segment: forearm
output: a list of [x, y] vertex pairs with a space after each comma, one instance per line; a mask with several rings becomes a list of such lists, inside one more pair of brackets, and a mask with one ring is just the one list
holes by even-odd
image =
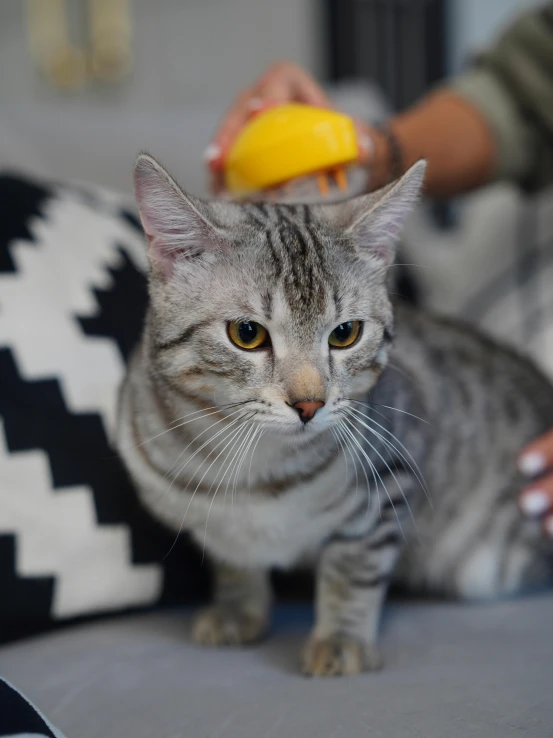
[[[427, 159], [428, 165], [425, 186], [426, 194], [436, 197], [445, 197], [462, 193], [485, 184], [492, 179], [496, 168], [496, 146], [492, 132], [484, 118], [475, 107], [453, 92], [445, 89], [430, 94], [415, 106], [392, 118], [387, 124], [399, 144], [402, 155], [402, 167], [406, 169], [419, 159]], [[370, 132], [375, 144], [374, 154], [368, 164], [371, 175], [371, 188], [382, 185], [389, 179], [392, 155], [389, 144], [382, 132]]]
[[[390, 120], [390, 126], [403, 150], [405, 167], [420, 157], [428, 160], [426, 188], [428, 194], [439, 197], [458, 194], [494, 180], [503, 180], [515, 183], [530, 192], [553, 184], [553, 115], [551, 102], [553, 85], [553, 5], [551, 1], [532, 9], [521, 16], [464, 72], [450, 80], [446, 86], [432, 93], [415, 106]], [[389, 180], [390, 153], [384, 139], [376, 132], [374, 161], [368, 165], [375, 172], [371, 188]]]

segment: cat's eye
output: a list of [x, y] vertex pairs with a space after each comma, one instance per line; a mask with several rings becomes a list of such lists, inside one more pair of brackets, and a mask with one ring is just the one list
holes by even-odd
[[228, 324], [228, 333], [231, 340], [236, 346], [246, 350], [251, 350], [264, 347], [269, 345], [269, 335], [267, 330], [261, 325], [253, 321], [246, 321], [242, 322], [232, 322]]
[[334, 348], [347, 348], [353, 345], [360, 336], [362, 324], [360, 321], [348, 321], [338, 325], [331, 333], [328, 340], [330, 346]]

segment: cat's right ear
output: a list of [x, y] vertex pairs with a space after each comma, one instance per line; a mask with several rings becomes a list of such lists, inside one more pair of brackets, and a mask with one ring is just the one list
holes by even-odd
[[172, 178], [154, 158], [147, 154], [140, 154], [136, 161], [134, 168], [134, 184], [135, 196], [142, 225], [149, 244], [150, 259], [164, 278], [169, 278], [173, 272], [176, 261], [197, 256], [218, 246], [223, 238], [222, 232], [210, 221], [208, 204], [186, 195]]
[[419, 199], [424, 179], [426, 162], [422, 160], [416, 163], [398, 180], [372, 193], [351, 199], [340, 204], [319, 206], [321, 214], [343, 234], [351, 238], [359, 253], [369, 260], [377, 267], [387, 267], [393, 263], [395, 252], [395, 246], [406, 218]]

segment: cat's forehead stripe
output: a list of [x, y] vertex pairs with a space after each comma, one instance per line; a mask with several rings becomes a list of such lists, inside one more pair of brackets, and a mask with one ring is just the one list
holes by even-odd
[[287, 208], [286, 211], [280, 210], [281, 218], [277, 230], [282, 262], [282, 279], [287, 300], [292, 308], [319, 312], [324, 309], [326, 297], [326, 284], [331, 280], [327, 268], [323, 245], [318, 235], [312, 227], [306, 225], [303, 213], [294, 212]]
[[278, 249], [274, 239], [273, 238], [273, 232], [269, 229], [265, 229], [264, 233], [265, 241], [268, 247], [270, 253], [272, 265], [273, 265], [276, 275], [278, 275], [282, 272], [283, 266], [281, 256]]
[[267, 227], [270, 222], [268, 214], [265, 207], [263, 203], [253, 203], [244, 205], [244, 208], [246, 212], [252, 220], [254, 225], [258, 226]]
[[273, 311], [273, 296], [271, 292], [267, 291], [261, 295], [261, 304], [264, 315], [267, 320], [271, 320], [272, 315]]
[[[276, 281], [282, 284], [285, 297], [290, 306], [294, 310], [317, 312], [324, 309], [328, 286], [331, 276], [328, 271], [324, 245], [321, 240], [320, 234], [314, 226], [310, 206], [304, 205], [274, 204], [259, 202], [243, 205], [252, 227], [261, 232], [267, 251], [268, 262], [272, 269]], [[270, 314], [271, 308], [267, 305], [266, 313]]]

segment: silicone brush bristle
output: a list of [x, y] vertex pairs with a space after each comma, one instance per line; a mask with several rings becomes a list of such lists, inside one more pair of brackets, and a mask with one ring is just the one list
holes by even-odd
[[348, 186], [347, 175], [346, 170], [341, 167], [334, 170], [334, 177], [337, 185], [340, 191], [345, 192]]
[[337, 201], [360, 194], [366, 190], [366, 177], [362, 171], [355, 171], [341, 166], [316, 174], [292, 179], [281, 183], [277, 186], [252, 193], [244, 199], [251, 200], [265, 200], [270, 202], [307, 203], [315, 203], [327, 200]]
[[317, 176], [317, 185], [320, 192], [323, 197], [328, 197], [330, 189], [328, 178], [326, 174], [322, 173]]

